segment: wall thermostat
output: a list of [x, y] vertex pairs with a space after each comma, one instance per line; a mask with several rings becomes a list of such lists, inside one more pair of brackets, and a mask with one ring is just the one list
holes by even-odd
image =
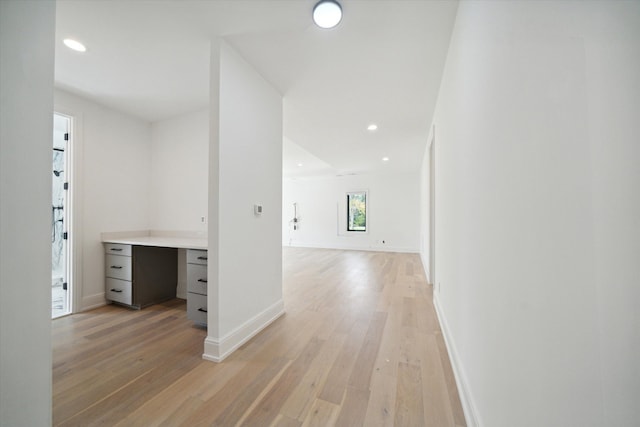
[[254, 204], [254, 214], [257, 215], [261, 215], [263, 211], [263, 206], [259, 204]]

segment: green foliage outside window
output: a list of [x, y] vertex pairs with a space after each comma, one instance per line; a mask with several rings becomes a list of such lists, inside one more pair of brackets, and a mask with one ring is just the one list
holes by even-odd
[[347, 208], [348, 214], [347, 231], [366, 231], [367, 224], [366, 223], [366, 192], [355, 192], [353, 193], [347, 193]]

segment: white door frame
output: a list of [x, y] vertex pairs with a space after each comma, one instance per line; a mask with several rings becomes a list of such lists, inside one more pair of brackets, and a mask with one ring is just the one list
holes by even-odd
[[436, 289], [435, 272], [435, 251], [436, 247], [435, 238], [436, 229], [435, 225], [436, 217], [436, 211], [435, 207], [436, 201], [436, 187], [435, 183], [436, 173], [436, 158], [435, 160], [436, 151], [435, 124], [433, 127], [430, 145], [430, 201], [429, 203], [430, 207], [429, 242], [430, 247], [429, 254], [429, 277], [435, 293]]
[[54, 114], [70, 118], [67, 162], [69, 189], [67, 193], [67, 228], [69, 235], [67, 242], [68, 248], [68, 266], [67, 273], [69, 296], [70, 314], [82, 311], [82, 209], [82, 162], [83, 155], [82, 148], [82, 117], [71, 109], [58, 105], [54, 105]]

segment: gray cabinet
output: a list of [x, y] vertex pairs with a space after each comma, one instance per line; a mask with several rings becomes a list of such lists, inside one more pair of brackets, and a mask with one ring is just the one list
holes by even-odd
[[105, 295], [107, 300], [127, 305], [132, 305], [132, 282], [130, 281], [117, 279], [106, 277], [105, 280], [106, 287], [106, 291]]
[[187, 249], [187, 314], [189, 319], [196, 323], [203, 325], [207, 325], [207, 251], [203, 250]]
[[105, 243], [105, 298], [109, 301], [129, 306], [138, 309], [176, 297], [177, 275], [177, 248], [172, 248]]
[[105, 244], [105, 296], [107, 300], [127, 305], [132, 305], [132, 276], [131, 272], [132, 268], [131, 245], [115, 244]]

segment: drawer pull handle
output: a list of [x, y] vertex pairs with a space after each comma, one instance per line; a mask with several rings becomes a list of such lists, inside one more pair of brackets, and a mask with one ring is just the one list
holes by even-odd
[[111, 289], [112, 292], [121, 293], [124, 291], [116, 289]]
[[208, 258], [205, 256], [200, 256], [196, 258], [199, 260], [205, 260], [205, 262]]
[[111, 251], [115, 251], [120, 252], [124, 249], [120, 248], [110, 248]]
[[202, 312], [207, 313], [207, 309], [199, 308], [198, 311]]
[[207, 283], [207, 280], [205, 279], [198, 279], [197, 281], [201, 283]]
[[110, 268], [115, 269], [120, 269], [124, 268], [121, 266], [117, 266], [114, 265], [110, 266]]

